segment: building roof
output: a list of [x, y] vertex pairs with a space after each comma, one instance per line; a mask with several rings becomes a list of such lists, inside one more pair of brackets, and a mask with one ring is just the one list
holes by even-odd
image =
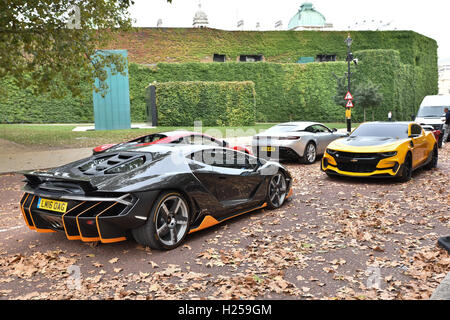
[[290, 20], [288, 27], [291, 30], [300, 27], [325, 27], [326, 23], [325, 17], [319, 12], [314, 9], [313, 4], [309, 2], [306, 2], [301, 5], [299, 10], [295, 16]]

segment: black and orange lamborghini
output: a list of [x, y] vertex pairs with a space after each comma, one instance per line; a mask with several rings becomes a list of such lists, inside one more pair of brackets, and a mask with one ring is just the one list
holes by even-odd
[[26, 178], [25, 193], [19, 204], [26, 223], [30, 229], [44, 233], [64, 231], [68, 239], [88, 242], [97, 241], [108, 243], [126, 240], [131, 235], [141, 244], [157, 249], [171, 249], [177, 247], [189, 233], [201, 230], [236, 216], [265, 207], [279, 208], [290, 195], [292, 179], [288, 171], [278, 163], [263, 160], [244, 153], [226, 148], [201, 145], [179, 145], [159, 144], [146, 147], [117, 152], [110, 152], [92, 156], [45, 172], [23, 172]]

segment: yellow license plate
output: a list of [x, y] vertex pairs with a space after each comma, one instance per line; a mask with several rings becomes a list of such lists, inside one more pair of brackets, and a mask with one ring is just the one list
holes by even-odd
[[274, 147], [261, 147], [261, 151], [272, 152], [273, 152], [277, 149]]
[[62, 213], [66, 213], [68, 204], [69, 203], [52, 200], [41, 198], [40, 197], [38, 203], [37, 208], [41, 209], [58, 212]]

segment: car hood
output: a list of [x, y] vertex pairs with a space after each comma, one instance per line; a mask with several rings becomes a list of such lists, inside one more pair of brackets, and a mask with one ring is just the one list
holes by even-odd
[[336, 140], [329, 144], [328, 148], [341, 151], [345, 151], [350, 150], [350, 151], [371, 152], [388, 151], [396, 147], [408, 139], [397, 139], [386, 137], [363, 137], [357, 136], [355, 137], [349, 137], [343, 138]]

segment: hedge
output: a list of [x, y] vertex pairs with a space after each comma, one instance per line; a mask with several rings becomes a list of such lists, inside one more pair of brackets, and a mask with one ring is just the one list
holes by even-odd
[[155, 84], [156, 90], [156, 102], [158, 113], [158, 125], [167, 126], [190, 126], [194, 125], [194, 121], [202, 121], [202, 126], [249, 126], [255, 124], [255, 117], [256, 108], [255, 101], [255, 87], [253, 82], [248, 81], [246, 82], [171, 82]]
[[0, 85], [6, 88], [8, 94], [0, 97], [0, 123], [74, 123], [93, 122], [93, 107], [91, 87], [88, 85], [83, 86], [84, 95], [74, 99], [68, 91], [66, 97], [61, 99], [56, 99], [46, 95], [35, 96], [30, 89], [19, 89], [11, 78], [0, 79]]
[[130, 92], [132, 111], [132, 117], [134, 121], [145, 118], [145, 87], [150, 83], [157, 83], [171, 81], [251, 81], [255, 83], [256, 97], [256, 120], [262, 122], [298, 120], [343, 121], [342, 109], [334, 104], [333, 97], [336, 93], [336, 82], [332, 74], [343, 74], [347, 65], [341, 62], [301, 64], [257, 63], [162, 63], [153, 68], [144, 67], [134, 64], [130, 65]]

